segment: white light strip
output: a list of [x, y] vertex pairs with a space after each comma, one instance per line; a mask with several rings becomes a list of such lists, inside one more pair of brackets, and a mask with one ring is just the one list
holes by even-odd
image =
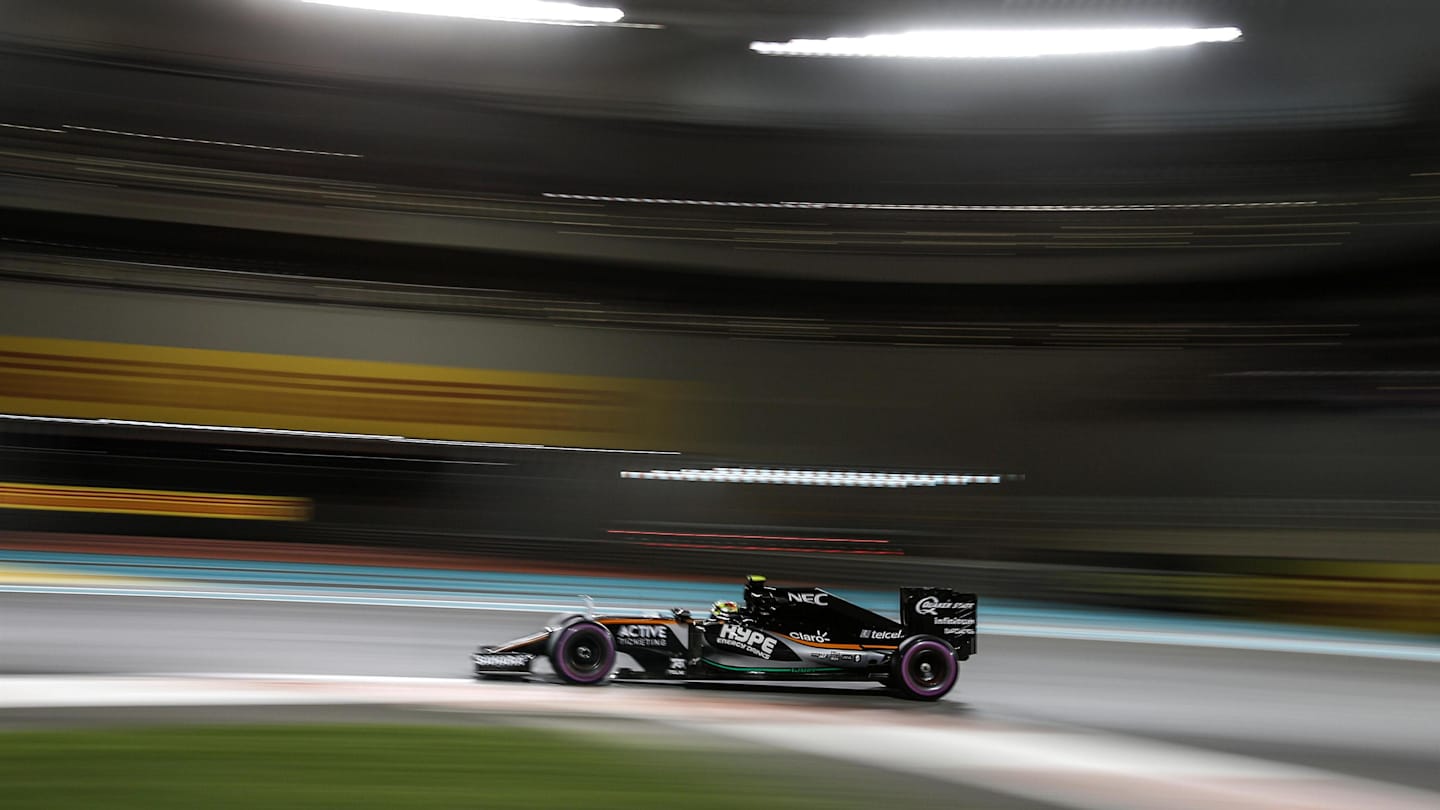
[[572, 25], [614, 25], [625, 16], [620, 8], [586, 6], [563, 2], [550, 2], [546, 0], [303, 0], [307, 3], [354, 8], [368, 10], [508, 22]]
[[904, 58], [952, 59], [963, 58], [1019, 58], [1132, 52], [1237, 40], [1243, 34], [1237, 27], [1215, 28], [1038, 29], [1034, 30], [998, 29], [941, 30], [820, 39], [801, 39], [784, 42], [751, 42], [750, 49], [760, 54], [776, 56]]
[[972, 484], [1000, 484], [1002, 476], [996, 475], [952, 474], [913, 474], [843, 471], [783, 470], [740, 468], [694, 469], [674, 470], [625, 471], [620, 474], [622, 478], [652, 480], [817, 486], [875, 487], [896, 488], [927, 486], [964, 486]]
[[690, 199], [633, 197], [555, 193], [542, 193], [545, 198], [563, 200], [670, 205], [776, 209], [812, 209], [916, 211], [1071, 212], [1091, 212], [1293, 207], [1315, 206], [1320, 203], [1315, 200], [1259, 202], [1065, 205], [939, 204], [901, 204], [785, 201], [773, 202], [725, 201]]
[[65, 134], [63, 130], [57, 129], [0, 122], [0, 128], [5, 128], [56, 134]]
[[650, 455], [681, 455], [680, 451], [595, 448], [518, 443], [482, 442], [417, 438], [397, 435], [344, 433], [235, 426], [208, 425], [99, 418], [95, 419], [39, 416], [16, 414], [0, 414], [0, 420], [97, 426], [146, 428], [274, 436], [379, 441], [405, 444], [498, 449], [548, 450], [595, 453]]
[[277, 152], [348, 158], [363, 158], [361, 154], [302, 149], [200, 139], [177, 137], [65, 124], [63, 128], [68, 130], [163, 141], [179, 142]]

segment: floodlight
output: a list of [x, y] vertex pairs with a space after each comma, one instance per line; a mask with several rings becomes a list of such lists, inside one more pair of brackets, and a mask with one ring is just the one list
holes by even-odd
[[1243, 32], [1233, 27], [1214, 28], [977, 29], [918, 31], [896, 34], [792, 40], [785, 42], [752, 42], [750, 48], [758, 53], [777, 56], [910, 58], [1012, 58], [1130, 52], [1237, 40]]
[[589, 25], [616, 23], [624, 17], [623, 11], [617, 8], [584, 6], [571, 3], [546, 0], [302, 0], [307, 3], [347, 7], [370, 10], [500, 21], [554, 24]]

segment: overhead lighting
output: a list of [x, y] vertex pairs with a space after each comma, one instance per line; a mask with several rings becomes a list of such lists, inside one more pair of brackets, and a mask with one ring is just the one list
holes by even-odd
[[584, 6], [570, 3], [541, 0], [302, 0], [308, 3], [381, 11], [511, 22], [580, 25], [600, 25], [618, 23], [624, 16], [624, 12], [618, 8]]
[[726, 468], [628, 471], [621, 472], [621, 478], [651, 480], [761, 484], [777, 484], [810, 486], [904, 488], [922, 486], [964, 486], [974, 484], [1000, 484], [1002, 477], [998, 475], [950, 474], [910, 474], [874, 472]]
[[1205, 28], [1034, 29], [976, 29], [925, 31], [822, 39], [799, 39], [786, 42], [751, 42], [750, 49], [760, 54], [778, 56], [906, 58], [1017, 58], [1131, 52], [1236, 40], [1243, 34], [1237, 27]]

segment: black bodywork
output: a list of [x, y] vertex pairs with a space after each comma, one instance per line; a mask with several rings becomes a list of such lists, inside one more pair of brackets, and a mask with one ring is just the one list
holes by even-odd
[[618, 680], [723, 681], [770, 680], [880, 681], [918, 699], [936, 699], [951, 690], [960, 663], [976, 653], [976, 595], [943, 588], [900, 588], [899, 621], [861, 607], [818, 587], [773, 587], [753, 576], [746, 587], [744, 608], [728, 616], [694, 617], [684, 610], [638, 615], [571, 614], [554, 618], [541, 632], [500, 645], [480, 648], [472, 657], [476, 677], [528, 674], [535, 659], [545, 657], [560, 680], [581, 684]]

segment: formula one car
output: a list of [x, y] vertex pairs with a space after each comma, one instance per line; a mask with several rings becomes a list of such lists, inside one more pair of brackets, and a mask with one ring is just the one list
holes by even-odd
[[684, 609], [638, 615], [565, 614], [552, 619], [542, 631], [501, 645], [480, 647], [471, 657], [476, 678], [527, 675], [536, 659], [546, 657], [556, 678], [572, 684], [593, 685], [615, 680], [724, 681], [878, 681], [905, 698], [934, 701], [946, 695], [956, 683], [960, 663], [976, 652], [976, 595], [931, 587], [900, 588], [900, 622], [873, 612], [816, 587], [771, 587], [762, 576], [747, 578], [744, 606], [721, 600], [707, 617], [696, 617]]

